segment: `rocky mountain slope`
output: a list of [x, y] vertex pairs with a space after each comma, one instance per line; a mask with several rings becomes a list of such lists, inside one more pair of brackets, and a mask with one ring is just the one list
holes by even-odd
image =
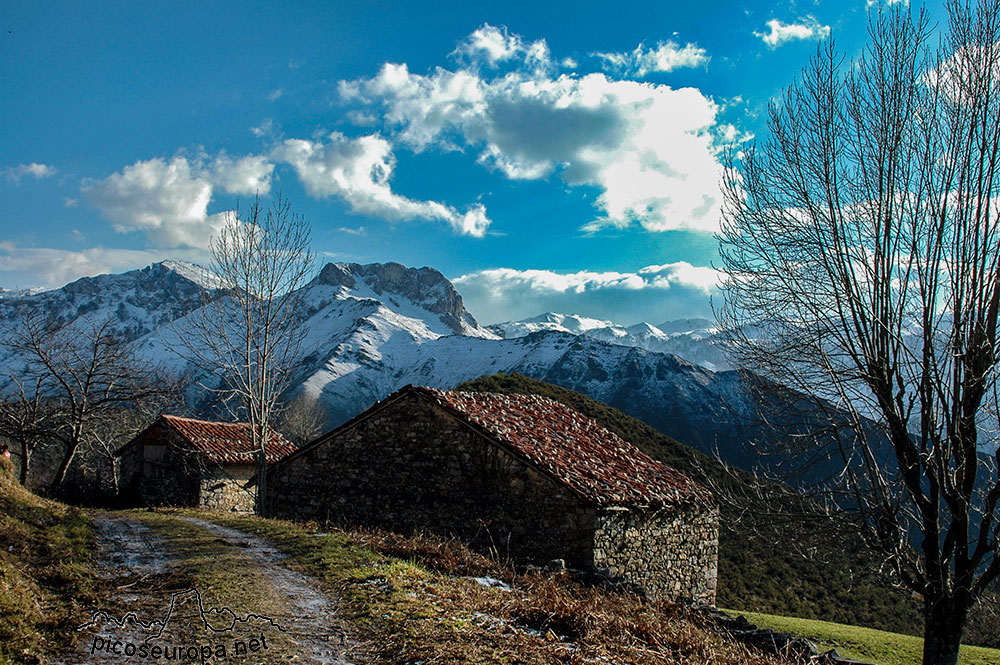
[[[737, 372], [717, 372], [662, 351], [712, 331], [699, 321], [676, 324], [672, 333], [645, 323], [625, 329], [605, 321], [556, 314], [485, 329], [465, 309], [461, 296], [442, 274], [431, 268], [408, 268], [396, 263], [363, 265], [330, 263], [304, 289], [307, 334], [303, 343], [292, 390], [316, 397], [328, 408], [331, 425], [342, 422], [407, 383], [446, 388], [490, 373], [518, 373], [576, 390], [642, 419], [662, 431], [708, 452], [718, 448], [725, 459], [747, 464], [742, 444], [753, 430], [753, 405], [746, 396]], [[216, 285], [195, 265], [167, 261], [123, 274], [81, 279], [60, 289], [0, 302], [0, 318], [10, 318], [15, 307], [25, 307], [66, 323], [110, 318], [124, 339], [135, 341], [140, 354], [149, 362], [185, 368], [174, 350], [191, 312], [216, 293]], [[0, 355], [0, 377], [15, 372], [24, 359]], [[207, 384], [214, 377], [191, 377]]]

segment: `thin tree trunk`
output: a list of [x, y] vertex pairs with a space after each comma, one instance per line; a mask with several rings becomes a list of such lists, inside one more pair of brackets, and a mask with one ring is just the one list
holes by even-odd
[[67, 444], [67, 449], [61, 461], [54, 479], [50, 487], [50, 493], [56, 494], [64, 481], [69, 467], [74, 457], [79, 443]]
[[967, 618], [969, 608], [955, 599], [953, 595], [942, 595], [936, 598], [925, 598], [925, 622], [923, 656], [923, 665], [957, 665], [960, 645]]
[[20, 482], [22, 486], [26, 486], [30, 462], [31, 449], [27, 443], [22, 441], [21, 444], [21, 465], [19, 475]]
[[257, 488], [257, 514], [262, 517], [266, 517], [267, 510], [266, 503], [267, 498], [266, 475], [266, 450], [263, 444], [258, 452], [259, 458]]

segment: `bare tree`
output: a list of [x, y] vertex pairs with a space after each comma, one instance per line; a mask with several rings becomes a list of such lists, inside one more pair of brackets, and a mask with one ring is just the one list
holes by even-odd
[[40, 443], [56, 441], [61, 449], [49, 489], [54, 493], [59, 492], [81, 447], [91, 444], [109, 422], [118, 418], [123, 410], [135, 409], [148, 400], [161, 397], [172, 390], [175, 383], [155, 367], [139, 364], [130, 345], [116, 333], [109, 320], [97, 322], [84, 316], [71, 323], [55, 321], [44, 312], [21, 307], [3, 334], [2, 343], [17, 356], [24, 357], [26, 364], [21, 372], [9, 376], [7, 399], [0, 408], [0, 433], [18, 442], [22, 451], [22, 479], [27, 479], [32, 453]]
[[997, 456], [988, 452], [999, 426], [996, 419], [1000, 264], [1000, 2], [983, 0], [973, 5], [955, 0], [948, 3], [949, 23], [937, 42], [925, 14], [898, 6], [870, 14], [870, 44], [858, 59], [845, 63], [831, 40], [822, 45], [801, 77], [770, 110], [768, 139], [730, 156], [720, 246], [726, 276], [720, 322], [730, 335], [737, 362], [797, 391], [826, 436], [784, 441], [791, 446], [808, 440], [843, 465], [836, 483], [840, 505], [853, 509], [869, 540], [908, 587], [923, 597], [925, 620], [924, 664], [955, 664], [969, 609], [1000, 574]]
[[280, 395], [287, 386], [306, 330], [303, 325], [302, 289], [311, 275], [314, 258], [310, 245], [310, 226], [299, 216], [291, 213], [289, 202], [279, 195], [271, 207], [263, 207], [258, 196], [244, 215], [237, 209], [210, 245], [212, 260], [210, 270], [223, 292], [187, 318], [185, 327], [173, 330], [179, 343], [174, 346], [207, 375], [219, 379], [218, 383], [202, 380], [203, 387], [215, 393], [228, 407], [235, 419], [244, 419], [251, 425], [254, 445], [258, 452], [257, 509], [262, 515], [266, 504], [266, 442], [270, 439]]
[[301, 446], [322, 434], [327, 423], [329, 415], [327, 410], [316, 398], [303, 393], [301, 393], [283, 407], [279, 422], [278, 428], [286, 439], [296, 445]]
[[24, 376], [12, 374], [8, 377], [10, 392], [0, 403], [0, 435], [17, 445], [18, 449], [16, 455], [20, 461], [19, 479], [22, 485], [26, 485], [32, 466], [34, 452], [46, 441], [46, 426], [51, 417], [52, 406], [46, 398], [43, 390], [47, 382], [45, 374], [36, 373], [32, 376]]

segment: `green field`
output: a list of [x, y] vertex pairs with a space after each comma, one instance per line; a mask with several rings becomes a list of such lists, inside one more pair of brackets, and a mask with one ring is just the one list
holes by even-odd
[[[726, 610], [730, 615], [742, 614], [752, 623], [760, 627], [789, 633], [806, 638], [816, 643], [822, 652], [835, 647], [841, 655], [855, 659], [874, 662], [880, 665], [921, 665], [922, 639], [918, 637], [816, 620], [795, 618], [757, 613]], [[971, 646], [963, 646], [960, 653], [959, 665], [1000, 665], [1000, 650]]]

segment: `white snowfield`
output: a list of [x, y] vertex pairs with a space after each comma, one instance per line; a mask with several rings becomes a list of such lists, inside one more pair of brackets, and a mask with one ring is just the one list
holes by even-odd
[[522, 337], [541, 331], [556, 331], [585, 336], [612, 344], [641, 348], [649, 351], [672, 354], [713, 371], [728, 370], [732, 368], [719, 343], [716, 329], [712, 321], [700, 318], [669, 321], [656, 325], [646, 322], [624, 327], [609, 321], [555, 313], [547, 313], [527, 319], [491, 325], [489, 329], [506, 339]]

